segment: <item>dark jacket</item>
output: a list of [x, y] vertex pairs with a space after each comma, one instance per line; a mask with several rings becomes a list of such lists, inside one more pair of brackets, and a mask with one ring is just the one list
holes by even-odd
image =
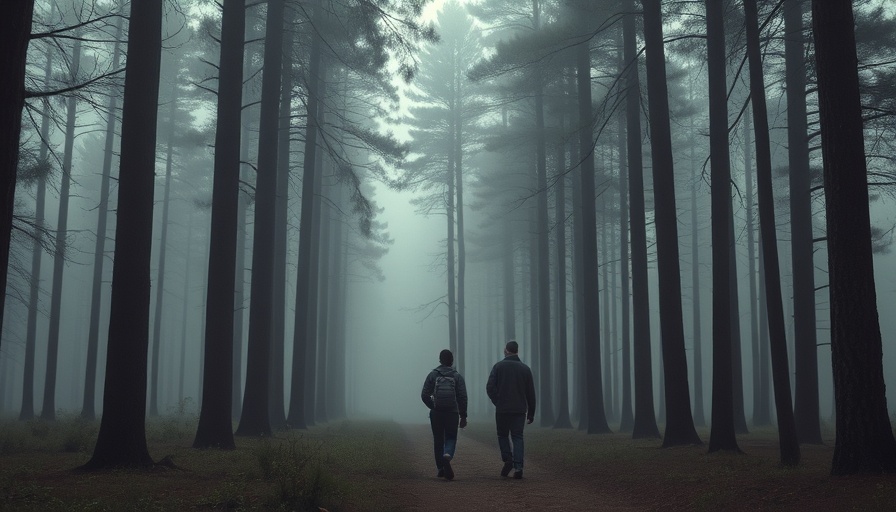
[[509, 355], [494, 365], [489, 376], [486, 388], [487, 394], [496, 408], [496, 413], [513, 413], [520, 414], [525, 413], [530, 420], [534, 418], [536, 406], [536, 399], [533, 376], [531, 370], [526, 364], [522, 363], [518, 355]]
[[435, 389], [435, 385], [436, 379], [440, 373], [446, 376], [452, 376], [455, 380], [455, 389], [457, 406], [452, 410], [446, 412], [458, 412], [461, 419], [467, 417], [467, 412], [468, 398], [464, 379], [455, 369], [449, 366], [441, 365], [428, 374], [424, 382], [421, 394], [421, 398], [424, 404], [430, 409], [434, 408], [433, 394]]

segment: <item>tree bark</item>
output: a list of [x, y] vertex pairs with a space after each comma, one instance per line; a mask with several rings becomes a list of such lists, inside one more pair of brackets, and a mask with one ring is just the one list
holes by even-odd
[[830, 285], [832, 362], [836, 403], [836, 440], [831, 473], [837, 475], [896, 471], [896, 442], [888, 415], [882, 360], [882, 344], [877, 306], [872, 253], [868, 189], [852, 2], [813, 0], [812, 6], [822, 145]]
[[653, 393], [649, 295], [648, 284], [648, 263], [646, 229], [646, 210], [644, 194], [643, 160], [641, 140], [641, 127], [640, 84], [637, 58], [635, 9], [633, 0], [626, 3], [626, 14], [623, 21], [624, 58], [628, 68], [626, 76], [626, 94], [627, 154], [629, 162], [628, 180], [630, 197], [633, 326], [633, 345], [635, 408], [632, 438], [659, 438], [660, 434], [656, 422]]
[[153, 464], [147, 449], [145, 430], [150, 288], [150, 269], [157, 119], [161, 50], [162, 2], [158, 0], [137, 0], [131, 4], [128, 57], [123, 103], [118, 202], [112, 284], [112, 292], [102, 418], [93, 454], [85, 469], [98, 469], [114, 467], [147, 467]]
[[795, 371], [794, 410], [797, 433], [801, 443], [822, 444], [818, 389], [817, 330], [814, 264], [810, 264], [814, 259], [811, 183], [807, 129], [806, 96], [806, 70], [801, 0], [785, 0], [783, 10], [785, 27], [785, 85], [787, 93], [787, 123], [791, 229], [791, 248], [793, 284], [794, 360]]
[[0, 21], [0, 47], [4, 48], [5, 58], [0, 59], [0, 97], [5, 98], [0, 107], [0, 168], [0, 193], [3, 199], [0, 208], [0, 268], [0, 295], [0, 332], [2, 332], [8, 270], [17, 171], [18, 167], [22, 111], [24, 107], [26, 54], [30, 38], [33, 15], [34, 0], [13, 0], [4, 4], [4, 15]]
[[713, 342], [712, 414], [709, 447], [709, 453], [721, 450], [739, 451], [735, 435], [734, 408], [733, 360], [734, 340], [732, 325], [732, 271], [732, 235], [730, 183], [731, 179], [728, 140], [727, 93], [725, 66], [724, 7], [721, 2], [706, 0], [708, 82], [710, 131], [711, 199], [712, 236]]
[[[312, 37], [312, 43], [309, 57], [307, 107], [307, 116], [303, 170], [300, 225], [297, 270], [296, 305], [294, 332], [291, 391], [287, 423], [292, 428], [305, 429], [310, 422], [306, 415], [306, 359], [308, 351], [308, 313], [309, 309], [311, 273], [310, 262], [312, 246], [313, 198], [315, 187], [315, 167], [317, 147], [318, 128], [317, 119], [319, 98], [318, 92], [321, 63], [321, 43], [319, 35], [315, 33]], [[315, 1], [312, 7], [317, 12], [319, 3]]]
[[[558, 373], [557, 378], [557, 415], [553, 424], [554, 428], [572, 428], [569, 413], [567, 359], [567, 306], [566, 302], [567, 294], [566, 284], [567, 280], [566, 261], [566, 203], [565, 184], [566, 178], [562, 174], [555, 184], [556, 238], [557, 255], [556, 278], [556, 305], [558, 330], [557, 334], [556, 347]], [[558, 144], [557, 161], [558, 173], [563, 173], [566, 167], [565, 152], [565, 144]]]
[[252, 271], [250, 294], [249, 329], [247, 357], [246, 383], [240, 420], [235, 435], [269, 437], [272, 433], [269, 417], [269, 363], [271, 346], [272, 326], [271, 308], [272, 304], [274, 229], [276, 186], [278, 113], [283, 37], [284, 0], [269, 0], [268, 5], [264, 50], [259, 130], [258, 167], [257, 171]]
[[777, 244], [772, 177], [771, 149], [769, 135], [765, 88], [760, 47], [760, 39], [757, 4], [756, 0], [744, 0], [747, 45], [750, 73], [750, 88], [755, 124], [757, 159], [757, 184], [759, 199], [759, 209], [763, 256], [772, 358], [774, 370], [775, 395], [781, 463], [787, 466], [798, 465], [800, 458], [800, 451], [791, 403], [791, 389], [789, 381], [784, 317]]
[[579, 134], [580, 188], [582, 219], [582, 256], [583, 278], [582, 285], [584, 317], [582, 334], [587, 371], [585, 377], [587, 385], [586, 393], [582, 401], [585, 411], [588, 434], [610, 433], [604, 406], [601, 371], [599, 302], [597, 269], [598, 269], [595, 201], [593, 120], [591, 111], [592, 101], [590, 48], [585, 41], [576, 46]]
[[663, 447], [687, 444], [702, 444], [693, 425], [688, 386], [687, 363], [684, 342], [678, 245], [677, 218], [675, 203], [674, 174], [672, 152], [660, 2], [656, 0], [643, 0], [648, 91], [655, 200], [656, 243], [660, 293], [660, 318], [663, 361], [665, 376], [665, 397], [668, 408]]
[[[234, 336], [234, 295], [237, 273], [240, 200], [241, 107], [242, 100], [243, 36], [245, 29], [245, 0], [223, 0], [215, 149], [214, 173], [206, 303], [205, 344], [201, 410], [193, 448], [217, 447], [228, 449], [235, 448], [231, 419], [233, 415], [234, 339], [241, 340], [241, 332]], [[238, 369], [236, 387], [240, 387]]]
[[155, 302], [150, 381], [150, 397], [149, 412], [150, 416], [158, 416], [159, 372], [159, 360], [161, 349], [161, 324], [164, 300], [165, 273], [166, 267], [167, 241], [171, 180], [173, 161], [173, 150], [175, 133], [177, 106], [177, 83], [172, 86], [172, 95], [170, 102], [166, 163], [165, 180], [162, 204], [162, 214], [160, 231], [159, 256], [158, 272], [155, 287]]
[[[620, 418], [620, 432], [632, 432], [634, 423], [632, 405], [631, 356], [631, 311], [629, 237], [629, 188], [626, 121], [628, 116], [621, 114], [617, 118], [617, 137], [619, 157], [619, 188], [620, 200], [619, 204], [620, 248], [621, 315], [622, 319], [621, 346], [622, 357], [621, 380], [621, 390], [622, 396]], [[621, 76], [626, 76], [624, 49], [624, 27], [619, 33], [621, 40], [617, 51], [619, 72]]]

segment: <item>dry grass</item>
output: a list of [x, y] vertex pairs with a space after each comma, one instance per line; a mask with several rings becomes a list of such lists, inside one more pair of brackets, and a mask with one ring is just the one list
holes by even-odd
[[400, 429], [389, 422], [336, 422], [302, 431], [283, 432], [271, 439], [238, 438], [236, 451], [191, 449], [196, 419], [180, 414], [148, 422], [147, 438], [151, 455], [157, 460], [169, 456], [178, 469], [160, 467], [147, 471], [126, 470], [85, 473], [72, 471], [89, 460], [99, 423], [66, 418], [54, 423], [34, 422], [8, 422], [0, 424], [0, 510], [82, 511], [155, 510], [315, 510], [322, 506], [330, 510], [365, 510], [406, 466], [398, 461], [403, 451]]

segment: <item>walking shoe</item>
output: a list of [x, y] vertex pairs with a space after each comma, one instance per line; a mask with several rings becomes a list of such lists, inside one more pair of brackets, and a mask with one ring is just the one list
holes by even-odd
[[519, 469], [514, 472], [513, 478], [516, 479], [522, 479], [523, 472], [522, 469]]
[[437, 477], [440, 478], [444, 477], [444, 470], [445, 469], [439, 468], [437, 473]]
[[503, 477], [507, 477], [513, 468], [513, 462], [511, 461], [506, 461], [503, 466], [501, 470], [500, 475]]
[[450, 462], [453, 457], [447, 453], [443, 455], [444, 462], [443, 463], [444, 476], [448, 481], [453, 480], [454, 476], [454, 472]]

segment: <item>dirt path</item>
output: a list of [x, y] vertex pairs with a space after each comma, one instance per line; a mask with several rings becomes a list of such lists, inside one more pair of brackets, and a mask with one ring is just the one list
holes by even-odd
[[499, 473], [502, 466], [496, 440], [492, 445], [477, 441], [460, 431], [455, 458], [452, 465], [456, 474], [454, 481], [437, 478], [432, 451], [432, 440], [429, 425], [403, 425], [409, 448], [413, 476], [399, 481], [395, 497], [396, 510], [409, 511], [449, 511], [454, 512], [511, 510], [637, 510], [602, 488], [599, 483], [543, 465], [536, 455], [527, 456], [523, 480], [501, 477]]

